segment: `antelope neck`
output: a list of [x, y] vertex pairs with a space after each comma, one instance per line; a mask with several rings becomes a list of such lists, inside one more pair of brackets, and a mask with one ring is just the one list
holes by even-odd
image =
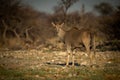
[[65, 35], [65, 31], [62, 29], [60, 29], [58, 33], [58, 36], [63, 40]]

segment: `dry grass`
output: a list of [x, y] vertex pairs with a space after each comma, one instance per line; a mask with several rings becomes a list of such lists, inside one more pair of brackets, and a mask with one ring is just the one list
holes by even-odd
[[[94, 60], [95, 63], [97, 60], [97, 62], [93, 68], [84, 65], [87, 65], [88, 60], [87, 56], [84, 55], [84, 52], [78, 52], [78, 54], [76, 54], [75, 67], [65, 67], [66, 55], [66, 53], [62, 51], [53, 51], [48, 49], [44, 49], [45, 50], [28, 50], [10, 51], [0, 51], [0, 80], [119, 80], [120, 78], [120, 56], [120, 52], [97, 52], [96, 58], [97, 57], [96, 61]], [[84, 62], [86, 62], [86, 64], [80, 64]]]

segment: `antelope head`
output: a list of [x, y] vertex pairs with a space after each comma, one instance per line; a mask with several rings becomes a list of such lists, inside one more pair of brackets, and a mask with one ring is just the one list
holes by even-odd
[[51, 23], [56, 29], [58, 33], [62, 28], [64, 24], [65, 23], [60, 24], [56, 24], [53, 22]]
[[63, 39], [65, 34], [65, 30], [64, 32], [63, 27], [64, 23], [58, 24], [56, 24], [52, 22], [51, 24], [56, 28], [58, 37], [61, 39]]

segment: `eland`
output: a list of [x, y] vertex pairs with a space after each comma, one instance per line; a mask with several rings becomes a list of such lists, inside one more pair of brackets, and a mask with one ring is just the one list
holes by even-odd
[[[63, 29], [64, 23], [60, 24], [56, 24], [52, 22], [52, 25], [56, 28], [57, 32], [57, 34], [60, 40], [64, 42], [66, 46], [67, 52], [66, 66], [68, 66], [69, 65], [70, 55], [72, 55], [72, 66], [74, 66], [75, 62], [74, 63], [75, 53], [73, 52], [75, 48], [79, 47], [79, 44], [82, 43], [83, 43], [84, 47], [85, 46], [87, 53], [88, 57], [89, 55], [90, 61], [91, 63], [93, 58], [91, 52], [90, 53], [91, 40], [95, 40], [93, 39], [91, 39], [92, 34], [91, 33], [89, 30], [85, 29], [81, 29], [79, 30], [78, 28], [74, 27], [67, 31], [66, 31]], [[95, 41], [92, 42], [94, 42], [94, 46], [93, 48], [94, 50], [94, 54], [95, 52]]]

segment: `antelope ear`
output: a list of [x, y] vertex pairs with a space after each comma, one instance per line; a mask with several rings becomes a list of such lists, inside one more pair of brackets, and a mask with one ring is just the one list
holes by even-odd
[[63, 27], [64, 23], [63, 24], [62, 22], [61, 27]]
[[64, 24], [65, 23], [60, 24], [63, 26]]
[[54, 22], [51, 23], [55, 28], [56, 26]]

